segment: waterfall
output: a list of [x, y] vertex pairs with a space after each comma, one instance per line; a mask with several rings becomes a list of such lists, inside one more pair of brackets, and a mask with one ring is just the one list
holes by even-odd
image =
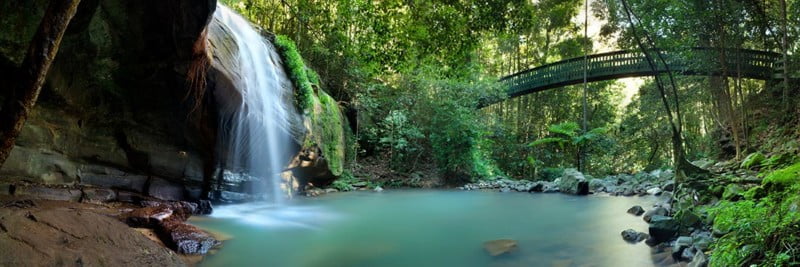
[[263, 196], [266, 200], [279, 203], [284, 199], [281, 187], [282, 181], [281, 175], [291, 156], [292, 138], [296, 133], [296, 128], [299, 123], [299, 115], [292, 103], [293, 95], [292, 83], [284, 72], [281, 60], [274, 46], [259, 33], [243, 18], [225, 6], [218, 5], [214, 20], [232, 41], [230, 58], [220, 59], [225, 60], [230, 73], [233, 90], [215, 92], [217, 99], [224, 99], [220, 113], [218, 158], [223, 175], [216, 179], [223, 179], [226, 183], [248, 188], [237, 188], [253, 195]]

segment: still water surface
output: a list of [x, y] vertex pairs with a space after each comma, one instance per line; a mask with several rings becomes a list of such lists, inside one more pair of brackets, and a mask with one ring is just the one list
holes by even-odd
[[[331, 194], [316, 198], [300, 198], [290, 201], [289, 206], [277, 207], [261, 203], [251, 203], [216, 207], [213, 215], [192, 220], [193, 224], [232, 236], [217, 254], [207, 257], [200, 266], [644, 266], [653, 266], [649, 247], [643, 243], [632, 245], [621, 240], [620, 231], [630, 228], [646, 232], [648, 226], [641, 218], [627, 214], [626, 210], [634, 205], [640, 205], [648, 209], [656, 199], [651, 197], [572, 196], [560, 194], [543, 194], [449, 191], [386, 191], [381, 193], [361, 192]], [[496, 239], [513, 239], [518, 241], [518, 249], [509, 254], [491, 258], [482, 246], [483, 242]]]

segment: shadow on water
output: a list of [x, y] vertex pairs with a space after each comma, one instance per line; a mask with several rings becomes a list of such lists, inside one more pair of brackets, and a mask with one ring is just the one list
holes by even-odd
[[[622, 240], [620, 231], [630, 228], [640, 231], [647, 231], [647, 225], [641, 218], [627, 214], [625, 210], [634, 205], [649, 207], [656, 201], [653, 197], [610, 197], [598, 196], [578, 197], [559, 194], [542, 194], [442, 191], [390, 191], [382, 193], [363, 192], [333, 194], [318, 198], [296, 199], [284, 206], [254, 203], [218, 207], [213, 216], [193, 222], [200, 226], [231, 235], [233, 239], [228, 241], [219, 253], [208, 257], [202, 266], [645, 266], [656, 266], [651, 249], [643, 243], [629, 244]], [[481, 246], [486, 241], [506, 238], [516, 240], [519, 246], [511, 253], [492, 257]]]

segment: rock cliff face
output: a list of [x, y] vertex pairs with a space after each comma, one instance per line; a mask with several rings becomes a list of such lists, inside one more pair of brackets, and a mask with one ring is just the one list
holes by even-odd
[[[83, 0], [65, 35], [59, 52], [50, 70], [36, 106], [8, 159], [0, 170], [0, 184], [27, 182], [76, 186], [87, 185], [137, 193], [169, 200], [195, 199], [211, 196], [226, 200], [247, 200], [248, 187], [258, 186], [256, 181], [228, 180], [218, 168], [220, 146], [217, 142], [218, 118], [242, 102], [241, 96], [232, 83], [238, 76], [225, 61], [236, 56], [236, 48], [225, 29], [213, 20], [217, 0], [103, 0]], [[325, 184], [342, 174], [344, 154], [343, 120], [336, 101], [317, 88], [314, 106], [297, 124], [294, 148], [287, 157], [288, 171], [283, 174], [286, 190], [296, 192], [308, 183]], [[0, 100], [8, 94], [6, 90], [15, 80], [15, 74], [47, 5], [47, 0], [5, 1], [0, 4], [0, 81]], [[201, 58], [209, 69], [201, 68], [202, 75], [191, 81], [187, 80]], [[268, 41], [275, 37], [265, 32]], [[129, 193], [113, 195], [130, 197]]]
[[[212, 159], [215, 123], [214, 108], [191, 112], [195, 99], [187, 98], [186, 72], [191, 62], [194, 43], [200, 38], [216, 7], [216, 0], [180, 0], [172, 1], [150, 0], [131, 1], [121, 0], [84, 0], [70, 25], [33, 113], [23, 130], [10, 157], [0, 170], [0, 180], [9, 181], [23, 180], [54, 184], [87, 184], [139, 192], [166, 199], [199, 198], [206, 164]], [[0, 4], [0, 78], [3, 82], [0, 98], [6, 95], [7, 89], [15, 80], [15, 72], [22, 59], [47, 4], [46, 0], [4, 1]]]

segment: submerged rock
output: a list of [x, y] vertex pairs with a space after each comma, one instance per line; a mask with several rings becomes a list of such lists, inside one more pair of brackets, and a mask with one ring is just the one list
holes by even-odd
[[498, 256], [507, 253], [511, 252], [517, 248], [517, 241], [509, 239], [502, 239], [498, 240], [487, 241], [483, 245], [485, 250], [492, 256]]
[[637, 205], [636, 205], [627, 210], [627, 213], [637, 216], [638, 216], [642, 215], [645, 211], [641, 206]]

